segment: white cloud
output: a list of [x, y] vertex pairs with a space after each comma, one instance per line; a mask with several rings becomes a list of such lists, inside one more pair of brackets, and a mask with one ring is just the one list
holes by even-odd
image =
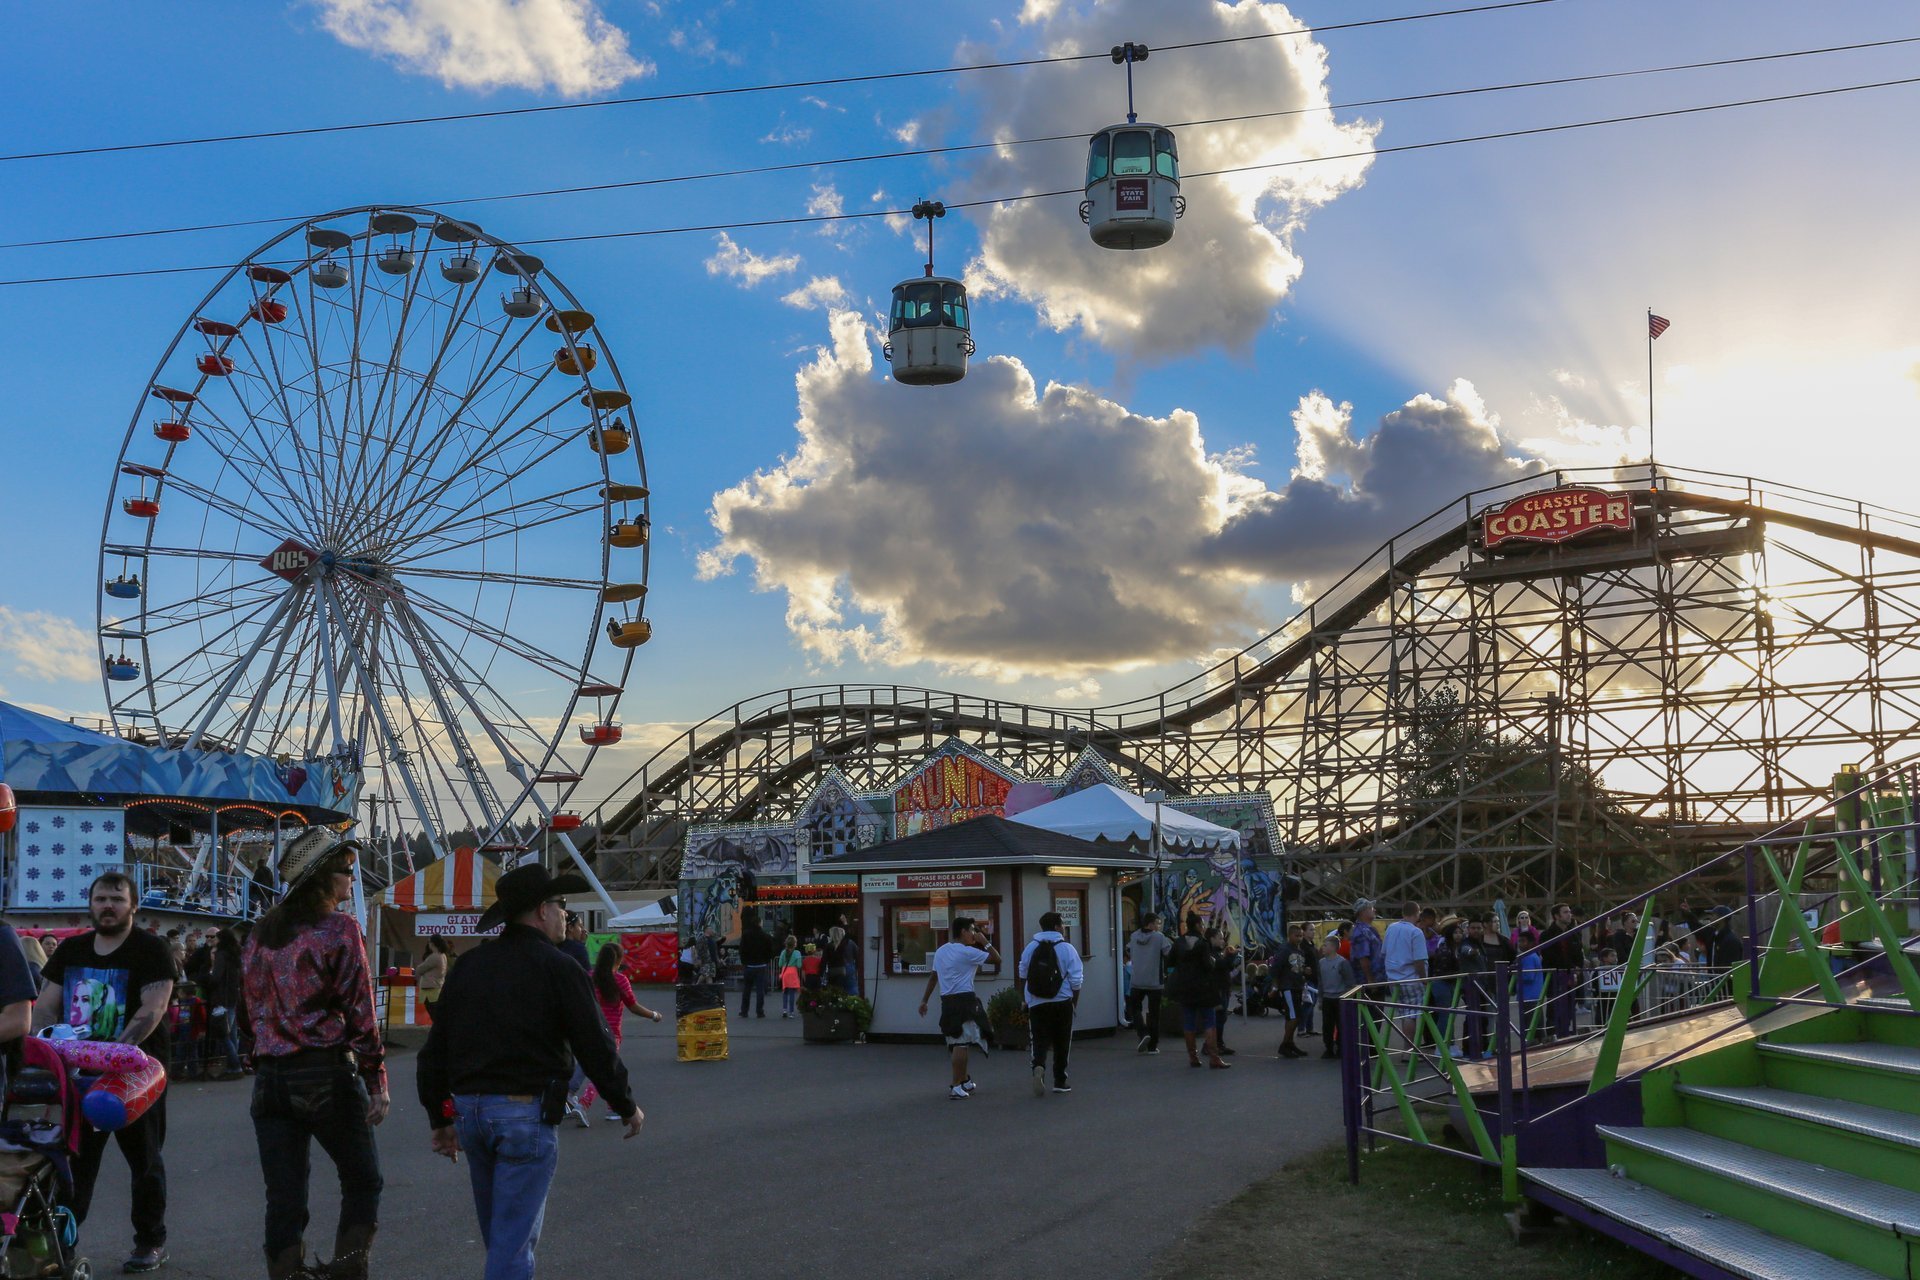
[[907, 146], [914, 146], [919, 140], [921, 132], [921, 122], [917, 120], [910, 120], [891, 130], [892, 136], [901, 143]]
[[816, 95], [805, 95], [800, 99], [803, 103], [813, 106], [821, 110], [844, 114], [848, 110], [843, 106], [838, 106]]
[[785, 593], [788, 631], [815, 659], [899, 665], [924, 662], [985, 679], [1050, 676], [1087, 698], [1089, 676], [1191, 658], [1250, 639], [1268, 623], [1248, 589], [1260, 583], [1294, 583], [1345, 570], [1387, 537], [1463, 491], [1522, 473], [1470, 383], [1458, 382], [1442, 397], [1420, 395], [1356, 438], [1349, 409], [1315, 392], [1298, 407], [1297, 427], [1314, 442], [1286, 486], [1274, 491], [1245, 473], [1251, 452], [1209, 453], [1195, 414], [1148, 416], [1080, 388], [1037, 383], [1021, 362], [1001, 356], [976, 362], [964, 382], [935, 390], [907, 390], [874, 375], [875, 337], [857, 313], [837, 309], [829, 319], [833, 343], [797, 374], [799, 443], [781, 461], [715, 496], [710, 515], [719, 538], [699, 556], [703, 578], [730, 572], [741, 556], [751, 560], [756, 588]]
[[783, 121], [758, 140], [764, 144], [792, 145], [810, 140], [813, 134], [812, 128]]
[[1098, 698], [1102, 691], [1102, 687], [1099, 681], [1091, 676], [1077, 682], [1054, 689], [1052, 696], [1056, 702], [1092, 702]]
[[731, 278], [740, 282], [746, 287], [753, 287], [773, 277], [790, 273], [799, 267], [801, 258], [793, 254], [767, 257], [755, 254], [735, 242], [723, 231], [716, 238], [716, 251], [704, 264], [709, 274]]
[[48, 680], [94, 681], [100, 678], [100, 666], [95, 638], [70, 619], [49, 612], [16, 610], [0, 604], [0, 654], [5, 654], [16, 673]]
[[784, 295], [781, 300], [787, 305], [807, 310], [844, 305], [849, 301], [849, 294], [839, 279], [831, 276], [814, 276], [804, 285]]
[[855, 222], [839, 220], [845, 212], [845, 198], [832, 183], [814, 185], [805, 210], [811, 216], [835, 220], [824, 222], [819, 228], [820, 234], [831, 238], [845, 236], [857, 226]]
[[632, 54], [626, 32], [607, 20], [595, 0], [317, 0], [322, 26], [342, 43], [387, 57], [407, 70], [436, 77], [449, 88], [554, 90], [569, 97], [607, 90], [654, 71], [651, 63]]
[[[1057, 330], [1076, 329], [1110, 350], [1160, 361], [1207, 348], [1248, 349], [1304, 270], [1293, 243], [1309, 212], [1361, 183], [1371, 156], [1186, 181], [1188, 207], [1171, 244], [1147, 251], [1111, 251], [1093, 245], [1065, 199], [999, 205], [986, 215], [980, 256], [970, 269], [983, 293], [1026, 299]], [[1159, 55], [1135, 69], [1136, 93], [1143, 120], [1182, 121], [1302, 108], [1307, 114], [1185, 129], [1179, 137], [1185, 174], [1371, 150], [1373, 126], [1335, 123], [1328, 111], [1326, 50], [1309, 38], [1265, 39]], [[1249, 1], [1227, 6], [1209, 0], [1109, 0], [1093, 4], [1028, 3], [1020, 18], [1031, 29], [1021, 44], [1061, 54], [1107, 49], [1117, 32], [1155, 31], [1168, 43], [1294, 30], [1303, 25], [1284, 4]], [[1021, 79], [980, 100], [983, 131], [998, 137], [1034, 137], [1079, 127], [1088, 131], [1124, 118], [1123, 71], [1101, 57]], [[981, 165], [980, 188], [1007, 193], [1058, 189], [1084, 173], [1084, 143], [1002, 149]]]

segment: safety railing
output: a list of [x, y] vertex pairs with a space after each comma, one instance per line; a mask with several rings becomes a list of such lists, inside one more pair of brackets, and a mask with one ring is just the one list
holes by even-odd
[[[1874, 990], [1897, 993], [1876, 1001], [1876, 1009], [1920, 1017], [1920, 976], [1911, 953], [1920, 923], [1920, 819], [1915, 815], [1916, 769], [1909, 761], [1868, 776], [1849, 771], [1836, 776], [1833, 798], [1774, 831], [1716, 856], [1607, 913], [1640, 912], [1633, 939], [1618, 964], [1569, 966], [1566, 940], [1552, 937], [1471, 971], [1359, 986], [1341, 996], [1339, 1031], [1350, 1177], [1358, 1181], [1362, 1144], [1386, 1140], [1431, 1146], [1501, 1168], [1508, 1196], [1517, 1196], [1519, 1140], [1529, 1128], [1559, 1123], [1594, 1093], [1622, 1085], [1741, 1029], [1752, 1015], [1785, 1005], [1838, 1008]], [[1711, 878], [1720, 884], [1738, 870], [1745, 885], [1738, 901], [1716, 903], [1687, 946], [1655, 947], [1656, 904], [1677, 902]], [[1449, 1122], [1463, 1142], [1453, 1149], [1435, 1143], [1431, 1126]], [[1699, 964], [1700, 933], [1716, 958], [1732, 963]], [[1658, 1036], [1635, 1036], [1655, 1025], [1668, 1029]]]
[[125, 874], [134, 881], [136, 910], [170, 910], [236, 919], [255, 919], [278, 901], [278, 892], [244, 876], [135, 862], [110, 867]]

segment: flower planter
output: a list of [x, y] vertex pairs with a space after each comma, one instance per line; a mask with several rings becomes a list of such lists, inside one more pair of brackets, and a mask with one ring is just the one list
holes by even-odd
[[803, 1040], [809, 1043], [832, 1043], [853, 1041], [858, 1033], [858, 1023], [853, 1013], [845, 1009], [822, 1009], [813, 1011], [803, 1011], [801, 1016]]
[[993, 1029], [993, 1042], [999, 1049], [1007, 1051], [1025, 1050], [1029, 1047], [1030, 1041], [1028, 1024], [1021, 1023], [1009, 1025], [995, 1025]]

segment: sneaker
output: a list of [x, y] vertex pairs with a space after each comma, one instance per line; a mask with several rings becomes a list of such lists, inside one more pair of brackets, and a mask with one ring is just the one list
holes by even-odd
[[1071, 1086], [1065, 1082], [1060, 1082], [1052, 1085], [1052, 1092], [1059, 1094], [1066, 1094], [1072, 1092]]
[[619, 1114], [610, 1111], [603, 1115], [603, 1120], [610, 1122], [621, 1122], [622, 1118]]
[[591, 1121], [587, 1108], [575, 1099], [568, 1104], [568, 1110], [582, 1129], [591, 1128]]
[[1148, 1048], [1145, 1052], [1151, 1055], [1158, 1055], [1161, 1051], [1157, 1045]]
[[1036, 1064], [1032, 1068], [1032, 1091], [1035, 1098], [1043, 1097], [1047, 1089], [1046, 1076], [1044, 1066]]
[[960, 1086], [965, 1089], [970, 1095], [977, 1091], [977, 1084], [973, 1079], [969, 1078]]
[[1149, 1043], [1149, 1037], [1143, 1035], [1140, 1038], [1135, 1052], [1144, 1053], [1150, 1052]]
[[144, 1273], [158, 1270], [167, 1263], [168, 1256], [164, 1248], [159, 1246], [137, 1248], [123, 1263], [123, 1273]]
[[947, 1096], [951, 1100], [969, 1100], [971, 1095], [963, 1086], [957, 1085], [951, 1087]]

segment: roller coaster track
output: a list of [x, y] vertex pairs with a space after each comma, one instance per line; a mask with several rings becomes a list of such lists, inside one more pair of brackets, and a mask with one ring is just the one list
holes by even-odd
[[[1312, 771], [1341, 767], [1331, 754], [1316, 762], [1302, 737], [1344, 740], [1345, 729], [1324, 733], [1326, 686], [1339, 678], [1324, 656], [1366, 633], [1418, 638], [1435, 620], [1401, 620], [1406, 597], [1449, 591], [1475, 601], [1488, 590], [1463, 584], [1460, 568], [1470, 557], [1482, 510], [1527, 492], [1569, 484], [1629, 486], [1671, 546], [1714, 539], [1722, 557], [1755, 550], [1789, 531], [1827, 558], [1812, 560], [1815, 584], [1866, 601], [1867, 636], [1849, 622], [1808, 617], [1806, 635], [1840, 634], [1871, 651], [1863, 692], [1872, 702], [1871, 723], [1859, 726], [1858, 759], [1878, 759], [1920, 725], [1920, 662], [1881, 672], [1875, 665], [1888, 653], [1920, 652], [1920, 519], [1887, 509], [1745, 477], [1665, 469], [1652, 485], [1644, 468], [1542, 472], [1452, 501], [1387, 541], [1278, 628], [1247, 648], [1161, 693], [1092, 709], [1048, 707], [938, 689], [882, 683], [808, 685], [747, 698], [687, 729], [636, 769], [599, 814], [599, 841], [610, 848], [640, 841], [662, 822], [736, 822], [791, 819], [816, 781], [835, 769], [857, 790], [885, 790], [909, 760], [950, 736], [977, 746], [1029, 778], [1056, 777], [1084, 752], [1095, 753], [1132, 785], [1180, 794], [1270, 793], [1298, 839], [1351, 839], [1351, 830], [1316, 828], [1308, 795], [1322, 785]], [[1772, 770], [1764, 786], [1724, 788], [1741, 803], [1779, 800], [1804, 788], [1778, 760], [1794, 743], [1761, 740], [1793, 727], [1783, 721], [1764, 731], [1740, 730]], [[1729, 618], [1731, 581], [1669, 574], [1668, 594], [1696, 592]], [[1805, 742], [1846, 740], [1848, 713], [1814, 709], [1803, 726]], [[1775, 625], [1756, 605], [1735, 640], [1773, 653]], [[1668, 795], [1649, 787], [1644, 810], [1664, 805], [1670, 819], [1686, 821], [1685, 781], [1668, 777]], [[1755, 697], [1771, 708], [1787, 687], [1768, 670]], [[1667, 707], [1667, 723], [1716, 717], [1711, 698], [1677, 716]], [[1439, 679], [1431, 659], [1407, 663], [1405, 678]], [[1644, 741], [1596, 753], [1617, 760], [1650, 749]], [[1678, 762], [1699, 743], [1668, 742], [1666, 754]], [[1854, 565], [1830, 564], [1832, 547], [1858, 558]], [[1576, 555], [1567, 561], [1568, 578], [1587, 572]], [[1897, 570], [1882, 570], [1876, 556], [1898, 560]], [[1493, 698], [1511, 710], [1513, 695]]]

